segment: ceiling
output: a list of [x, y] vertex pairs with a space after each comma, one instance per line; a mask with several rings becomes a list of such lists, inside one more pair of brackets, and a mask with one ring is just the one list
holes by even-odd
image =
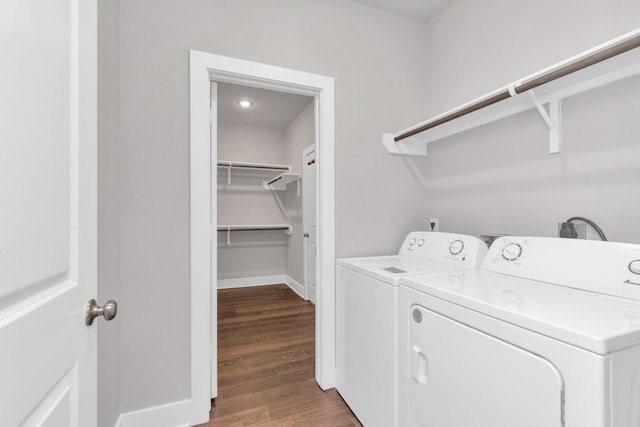
[[[285, 129], [308, 104], [314, 98], [306, 96], [223, 83], [218, 83], [218, 120], [258, 126], [265, 126]], [[244, 108], [239, 105], [239, 100], [248, 100], [253, 104], [248, 108]]]
[[352, 0], [358, 3], [368, 6], [396, 15], [411, 19], [422, 23], [426, 22], [442, 8], [442, 7], [451, 0]]

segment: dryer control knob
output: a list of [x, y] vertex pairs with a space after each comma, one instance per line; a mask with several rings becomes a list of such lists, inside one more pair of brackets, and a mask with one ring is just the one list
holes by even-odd
[[453, 255], [457, 255], [461, 253], [463, 251], [464, 247], [464, 242], [461, 240], [455, 240], [450, 244], [449, 248], [449, 252]]
[[633, 260], [635, 261], [631, 261], [628, 266], [629, 269], [632, 273], [640, 275], [640, 260]]
[[421, 239], [418, 240], [418, 246], [422, 247], [424, 245], [425, 241], [425, 240], [421, 238]]
[[515, 261], [521, 256], [522, 252], [522, 248], [519, 244], [515, 243], [510, 243], [504, 247], [502, 251], [502, 256], [505, 260], [510, 261]]
[[416, 240], [415, 238], [411, 238], [409, 242], [409, 245], [413, 246], [414, 244], [415, 246]]

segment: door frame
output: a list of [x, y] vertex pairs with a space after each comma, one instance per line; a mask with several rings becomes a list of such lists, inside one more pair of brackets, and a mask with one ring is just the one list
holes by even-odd
[[[305, 299], [310, 300], [309, 295], [308, 272], [309, 267], [308, 262], [308, 243], [303, 241], [303, 283], [304, 287]], [[304, 186], [305, 164], [306, 156], [311, 152], [315, 152], [315, 157], [317, 157], [316, 143], [306, 147], [302, 151], [302, 169], [301, 173]], [[303, 219], [302, 220], [303, 231], [304, 233], [308, 225], [308, 221], [307, 216], [308, 214], [304, 208], [305, 204], [304, 202], [305, 196], [304, 190], [301, 197], [303, 197], [302, 204]], [[317, 176], [316, 179], [317, 182]]]
[[217, 245], [212, 243], [216, 237], [217, 201], [212, 195], [217, 186], [217, 173], [211, 173], [217, 162], [217, 150], [212, 146], [210, 127], [213, 119], [210, 104], [210, 81], [236, 84], [310, 96], [314, 98], [316, 155], [318, 164], [317, 175], [318, 267], [317, 272], [318, 300], [316, 307], [316, 382], [324, 390], [335, 387], [335, 173], [334, 162], [335, 140], [335, 105], [334, 78], [199, 51], [190, 50], [190, 157], [191, 257], [191, 393], [192, 415], [195, 419], [208, 418], [212, 395], [216, 395], [217, 384], [211, 384], [211, 358], [217, 359], [217, 348], [209, 346], [211, 341], [216, 341], [217, 303], [212, 289], [217, 289]]

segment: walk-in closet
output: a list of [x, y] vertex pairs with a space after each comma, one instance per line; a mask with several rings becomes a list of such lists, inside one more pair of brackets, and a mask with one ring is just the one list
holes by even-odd
[[285, 283], [304, 299], [316, 300], [305, 290], [304, 245], [308, 230], [304, 230], [303, 217], [304, 210], [303, 197], [316, 197], [304, 193], [303, 179], [304, 151], [313, 145], [314, 127], [314, 103], [311, 97], [229, 84], [217, 84], [217, 199], [218, 289]]

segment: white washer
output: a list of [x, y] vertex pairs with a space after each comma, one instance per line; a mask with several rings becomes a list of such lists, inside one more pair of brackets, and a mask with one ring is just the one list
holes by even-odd
[[399, 294], [400, 344], [399, 400], [400, 426], [478, 427], [640, 427], [640, 245], [567, 239], [520, 237], [503, 237], [494, 242], [480, 269], [472, 272], [436, 276], [418, 275], [402, 278]]
[[486, 244], [474, 237], [449, 233], [427, 232], [412, 232], [405, 238], [398, 255], [341, 259], [337, 260], [336, 329], [336, 346], [337, 388], [343, 398], [363, 425], [367, 427], [397, 427], [397, 359], [398, 353], [397, 300], [399, 279], [406, 275], [420, 272], [425, 275], [452, 273], [478, 267], [487, 251]]

